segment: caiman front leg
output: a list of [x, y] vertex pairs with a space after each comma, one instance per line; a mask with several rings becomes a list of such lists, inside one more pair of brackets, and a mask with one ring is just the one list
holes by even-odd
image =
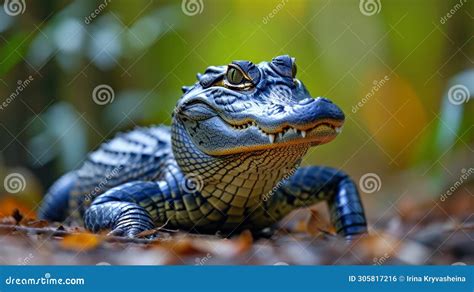
[[92, 232], [97, 232], [101, 230], [112, 230], [112, 234], [121, 235], [132, 237], [143, 231], [155, 228], [155, 221], [165, 222], [164, 213], [160, 212], [158, 206], [162, 206], [169, 194], [168, 188], [166, 183], [135, 181], [111, 189], [106, 192], [95, 199], [89, 209], [85, 212], [84, 219], [85, 227]]
[[364, 211], [358, 191], [356, 186], [348, 175], [335, 168], [311, 166], [309, 167], [301, 167], [290, 177], [280, 183], [278, 187], [264, 197], [264, 204], [268, 217], [278, 219], [296, 208], [307, 207], [312, 205], [321, 201], [327, 201], [329, 207], [332, 223], [336, 229], [337, 233], [349, 237], [367, 232], [367, 225]]

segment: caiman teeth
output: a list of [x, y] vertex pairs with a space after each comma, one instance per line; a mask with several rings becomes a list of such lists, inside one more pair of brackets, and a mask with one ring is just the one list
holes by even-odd
[[297, 135], [303, 138], [307, 138], [307, 132], [320, 126], [330, 126], [338, 135], [342, 130], [342, 126], [338, 127], [333, 126], [328, 123], [322, 123], [318, 125], [311, 129], [304, 130], [300, 130], [291, 126], [283, 128], [281, 131], [274, 133], [269, 133], [260, 128], [256, 122], [252, 121], [244, 124], [238, 125], [231, 125], [236, 129], [240, 130], [244, 130], [250, 127], [255, 127], [263, 135], [269, 136], [268, 137], [270, 144], [274, 144], [277, 139], [282, 141], [286, 134], [291, 135]]
[[269, 138], [269, 140], [271, 144], [274, 143], [275, 139], [275, 135], [273, 134], [268, 134]]

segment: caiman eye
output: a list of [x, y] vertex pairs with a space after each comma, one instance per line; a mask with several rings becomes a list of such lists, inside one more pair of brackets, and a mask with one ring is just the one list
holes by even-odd
[[237, 85], [241, 83], [244, 78], [244, 76], [242, 72], [238, 69], [234, 67], [229, 67], [226, 76], [227, 79], [230, 84]]

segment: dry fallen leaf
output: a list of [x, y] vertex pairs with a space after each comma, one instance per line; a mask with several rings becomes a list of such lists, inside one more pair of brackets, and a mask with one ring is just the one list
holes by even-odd
[[100, 244], [101, 240], [97, 235], [90, 233], [77, 233], [68, 235], [63, 238], [60, 244], [62, 248], [70, 250], [79, 251], [85, 251], [90, 250], [96, 248]]
[[36, 228], [43, 228], [49, 226], [49, 222], [44, 220], [40, 220], [28, 219], [27, 220], [23, 220], [22, 224], [23, 224], [26, 226]]
[[308, 219], [301, 219], [297, 221], [296, 222], [294, 226], [290, 231], [292, 232], [299, 233], [303, 233], [307, 232], [307, 228], [308, 222], [307, 224]]
[[305, 225], [306, 232], [314, 236], [319, 235], [322, 233], [326, 233], [335, 234], [333, 227], [331, 231], [331, 224], [322, 216], [320, 214], [317, 210], [313, 209], [310, 210], [311, 213], [309, 218], [306, 222], [306, 227]]
[[360, 255], [364, 254], [373, 259], [384, 258], [392, 257], [393, 254], [397, 252], [402, 241], [388, 234], [381, 232], [376, 232], [362, 237], [354, 243], [356, 250], [360, 251]]
[[235, 257], [246, 252], [252, 248], [253, 244], [253, 238], [251, 232], [246, 230], [239, 235], [230, 239], [224, 239], [202, 238], [194, 241], [194, 245], [200, 249], [206, 254], [210, 254], [225, 258], [230, 258]]
[[180, 256], [187, 256], [196, 254], [203, 253], [203, 252], [199, 247], [195, 246], [194, 241], [196, 239], [190, 238], [186, 238], [182, 237], [184, 238], [179, 238], [170, 240], [160, 241], [157, 242], [152, 246], [157, 248], [162, 249], [169, 251], [174, 254]]
[[0, 199], [0, 217], [2, 217], [11, 216], [11, 215], [15, 210], [16, 209], [22, 214], [26, 217], [31, 218], [35, 218], [35, 212], [30, 209], [25, 203], [19, 201], [18, 199], [10, 197], [5, 197]]
[[241, 253], [248, 250], [252, 247], [253, 239], [251, 232], [247, 230], [244, 230], [239, 236], [234, 242], [235, 242], [235, 249], [237, 254]]

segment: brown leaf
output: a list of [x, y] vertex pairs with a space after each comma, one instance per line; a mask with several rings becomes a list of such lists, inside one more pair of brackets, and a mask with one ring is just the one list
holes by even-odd
[[401, 241], [395, 238], [390, 235], [385, 233], [380, 232], [367, 235], [362, 237], [353, 244], [357, 247], [360, 252], [360, 255], [364, 254], [371, 258], [381, 258], [390, 257], [397, 251]]
[[[6, 218], [2, 218], [1, 223], [6, 225], [5, 227], [0, 229], [0, 235], [13, 235], [11, 234], [15, 232], [15, 229], [16, 223], [15, 223], [13, 218], [11, 217], [4, 217]], [[9, 222], [6, 222], [7, 219], [9, 219]]]
[[335, 228], [331, 228], [331, 224], [328, 222], [326, 218], [322, 217], [318, 211], [314, 209], [310, 209], [311, 213], [310, 216], [306, 222], [306, 232], [314, 236], [319, 235], [323, 233], [335, 234], [334, 229]]
[[253, 239], [251, 232], [248, 230], [244, 230], [235, 241], [235, 247], [236, 253], [241, 253], [248, 250], [252, 247]]
[[43, 220], [27, 220], [25, 223], [26, 226], [30, 227], [39, 228], [43, 228], [49, 226], [49, 223], [47, 221]]
[[101, 240], [97, 235], [90, 233], [77, 233], [69, 235], [64, 237], [60, 244], [62, 248], [70, 250], [79, 251], [85, 251], [90, 250], [96, 248], [100, 244]]
[[198, 254], [204, 252], [200, 248], [194, 245], [193, 239], [189, 238], [178, 238], [164, 241], [159, 241], [152, 246], [169, 251], [174, 254], [180, 256], [185, 256]]
[[302, 220], [298, 220], [292, 230], [291, 230], [292, 232], [301, 233], [307, 232], [307, 230], [308, 220], [306, 219], [300, 219]]
[[11, 215], [15, 209], [18, 209], [20, 213], [24, 215], [24, 217], [33, 218], [35, 218], [35, 212], [30, 209], [26, 204], [20, 201], [16, 198], [9, 197], [5, 197], [0, 199], [0, 217], [12, 216]]
[[253, 238], [251, 232], [247, 230], [245, 230], [238, 236], [231, 239], [213, 239], [209, 238], [205, 239], [203, 238], [194, 240], [194, 245], [204, 252], [206, 254], [218, 255], [218, 256], [226, 258], [231, 258], [243, 253], [251, 249], [253, 242]]

